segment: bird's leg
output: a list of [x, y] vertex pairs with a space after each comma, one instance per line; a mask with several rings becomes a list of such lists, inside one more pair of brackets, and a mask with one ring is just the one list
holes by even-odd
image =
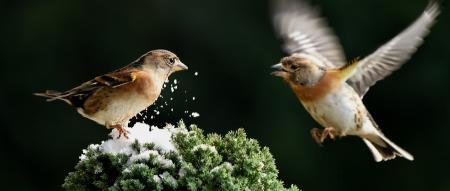
[[129, 131], [127, 131], [121, 124], [117, 124], [115, 125], [111, 125], [110, 127], [117, 129], [119, 133], [119, 137], [117, 138], [120, 138], [123, 133], [124, 137], [128, 139], [129, 138], [128, 135]]
[[335, 129], [332, 127], [328, 127], [324, 129], [323, 130], [318, 128], [314, 128], [310, 131], [313, 138], [319, 145], [323, 145], [322, 144], [328, 136], [329, 137], [332, 139], [336, 138], [335, 137], [333, 133], [335, 132]]
[[332, 138], [330, 139], [335, 139], [335, 134], [334, 136], [335, 130], [333, 127], [328, 127], [324, 129], [322, 133], [322, 137], [321, 138], [322, 142], [328, 137]]

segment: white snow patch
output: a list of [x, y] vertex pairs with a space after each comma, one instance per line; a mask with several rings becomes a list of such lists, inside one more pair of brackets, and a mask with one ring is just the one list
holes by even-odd
[[146, 151], [139, 153], [141, 154], [133, 155], [131, 156], [128, 162], [131, 163], [140, 160], [149, 160], [151, 155], [152, 156], [155, 157], [156, 162], [161, 165], [161, 167], [166, 169], [175, 167], [175, 165], [171, 160], [167, 159], [166, 159], [157, 152], [159, 151], [153, 150], [148, 150]]
[[[79, 158], [81, 160], [86, 160], [87, 158], [86, 154], [87, 154], [89, 148], [90, 149], [95, 150], [99, 148], [99, 144], [92, 144], [88, 146], [88, 149], [83, 149], [82, 152], [82, 153]], [[102, 143], [103, 145], [103, 142]]]
[[158, 175], [154, 175], [153, 178], [154, 181], [158, 183], [162, 182], [161, 181], [161, 179]]
[[132, 155], [129, 160], [129, 162], [134, 162], [140, 160], [147, 160], [151, 157], [149, 156], [152, 155], [159, 156], [159, 153], [157, 151], [153, 150], [146, 150], [148, 151], [141, 152], [141, 153], [136, 155]]
[[177, 151], [171, 139], [172, 135], [179, 132], [187, 131], [186, 129], [176, 128], [172, 125], [168, 124], [163, 128], [159, 128], [155, 126], [150, 127], [149, 125], [142, 123], [136, 123], [133, 128], [126, 128], [129, 132], [128, 139], [123, 136], [117, 138], [120, 133], [115, 129], [113, 129], [110, 136], [115, 138], [108, 140], [102, 143], [99, 147], [102, 151], [115, 154], [120, 153], [129, 154], [139, 154], [132, 150], [131, 145], [137, 139], [141, 145], [148, 143], [154, 143], [155, 147], [159, 149], [165, 153], [172, 151]]
[[204, 144], [201, 144], [194, 146], [192, 150], [194, 152], [200, 150], [209, 150], [210, 152], [217, 153], [217, 151], [215, 147], [210, 145]]
[[174, 186], [175, 188], [178, 184], [177, 180], [167, 172], [163, 172], [163, 173], [159, 175], [162, 180], [168, 184]]
[[85, 154], [81, 154], [83, 155], [80, 155], [79, 159], [82, 161], [87, 159], [87, 156]]
[[186, 171], [184, 168], [180, 168], [179, 172], [178, 173], [178, 174], [180, 178], [185, 176], [187, 172]]
[[210, 170], [212, 171], [209, 172], [213, 173], [217, 172], [219, 169], [224, 168], [228, 169], [233, 170], [234, 166], [230, 163], [229, 162], [225, 162], [222, 164], [217, 166]]
[[191, 117], [196, 118], [200, 116], [201, 115], [197, 112], [192, 112]]
[[161, 166], [161, 167], [165, 169], [170, 168], [174, 168], [175, 166], [175, 165], [171, 160], [163, 158], [163, 157], [159, 155], [156, 159]]
[[173, 125], [169, 124], [168, 123], [164, 129], [157, 128], [159, 127], [153, 126], [151, 128], [151, 132], [147, 137], [143, 138], [145, 140], [149, 142], [151, 142], [155, 144], [156, 148], [162, 149], [162, 151], [167, 152], [173, 151], [177, 151], [173, 143], [171, 138], [174, 133], [182, 131], [181, 129], [176, 128], [175, 129]]
[[130, 173], [132, 171], [128, 168], [126, 168], [121, 172], [124, 173]]

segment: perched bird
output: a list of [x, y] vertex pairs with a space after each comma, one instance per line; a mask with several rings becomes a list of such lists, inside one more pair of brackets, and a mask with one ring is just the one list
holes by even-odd
[[174, 72], [188, 69], [173, 52], [165, 50], [153, 50], [146, 53], [130, 64], [122, 68], [106, 74], [99, 76], [72, 89], [64, 92], [60, 92], [48, 90], [44, 93], [37, 93], [34, 95], [48, 97], [47, 101], [61, 100], [76, 108], [81, 115], [109, 128], [116, 128], [120, 134], [128, 138], [125, 128], [129, 119], [154, 103], [160, 94], [164, 83], [169, 76]]
[[287, 82], [305, 108], [310, 114], [324, 129], [315, 128], [311, 130], [312, 137], [320, 144], [328, 137], [333, 138], [351, 135], [360, 137], [369, 148], [377, 162], [392, 159], [398, 155], [412, 161], [413, 156], [389, 140], [382, 132], [366, 108], [362, 101], [364, 95], [373, 84], [389, 75], [408, 60], [422, 42], [439, 13], [439, 5], [435, 2], [430, 2], [420, 17], [406, 29], [391, 40], [363, 59], [346, 63], [343, 51], [331, 29], [327, 27], [325, 21], [319, 16], [318, 11], [304, 1], [284, 0], [277, 0], [273, 5], [273, 18], [275, 29], [282, 40], [284, 50], [290, 55], [281, 59], [280, 63], [273, 66], [275, 70], [272, 74], [282, 78]]

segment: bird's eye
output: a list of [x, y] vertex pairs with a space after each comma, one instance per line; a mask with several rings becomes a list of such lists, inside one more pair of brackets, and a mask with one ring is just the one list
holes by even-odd
[[169, 62], [171, 65], [175, 64], [176, 58], [169, 58]]
[[291, 70], [296, 70], [298, 67], [296, 65], [292, 65], [290, 66]]

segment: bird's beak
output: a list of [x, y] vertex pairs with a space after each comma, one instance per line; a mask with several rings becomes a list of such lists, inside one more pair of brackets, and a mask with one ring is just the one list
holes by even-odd
[[172, 70], [173, 72], [185, 70], [188, 70], [188, 67], [184, 64], [181, 62], [176, 62], [173, 66]]
[[274, 65], [271, 68], [275, 70], [275, 71], [271, 73], [271, 75], [278, 76], [278, 77], [282, 77], [286, 72], [286, 69], [285, 71], [281, 63], [279, 63]]
[[271, 67], [271, 68], [279, 71], [283, 69], [283, 67], [281, 63], [279, 63], [274, 65]]

